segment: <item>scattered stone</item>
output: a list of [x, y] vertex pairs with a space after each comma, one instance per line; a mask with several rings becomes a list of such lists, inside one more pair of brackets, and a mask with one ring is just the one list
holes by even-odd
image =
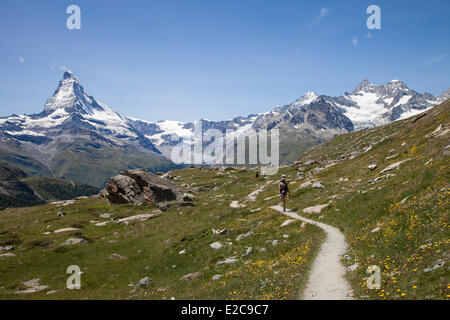
[[251, 247], [247, 247], [247, 249], [246, 253], [241, 256], [241, 258], [245, 258], [249, 257], [252, 252], [253, 252], [253, 248]]
[[180, 253], [178, 254], [182, 255], [186, 253], [186, 249], [184, 249], [178, 252]]
[[212, 248], [216, 250], [220, 249], [224, 246], [219, 242], [213, 242], [215, 243], [211, 243], [210, 246]]
[[252, 231], [250, 231], [244, 234], [240, 234], [242, 235], [237, 236], [236, 241], [240, 241], [253, 235], [255, 233]]
[[274, 240], [271, 242], [272, 246], [277, 246], [279, 241], [280, 240]]
[[123, 223], [127, 224], [130, 222], [137, 221], [141, 221], [139, 222], [145, 221], [153, 217], [159, 216], [160, 212], [153, 212], [155, 213], [150, 213], [135, 215], [130, 217], [124, 218], [118, 220], [117, 223]]
[[0, 254], [6, 252], [6, 251], [10, 251], [14, 249], [13, 246], [9, 245], [5, 246], [0, 246]]
[[237, 256], [232, 256], [234, 257], [227, 258], [224, 260], [217, 262], [216, 265], [218, 266], [226, 264], [231, 264], [235, 263], [239, 261], [237, 258]]
[[305, 229], [306, 227], [306, 222], [302, 222], [301, 227], [301, 229]]
[[359, 263], [356, 263], [348, 267], [348, 272], [352, 272], [359, 268]]
[[109, 221], [104, 221], [106, 222], [101, 222], [93, 224], [96, 226], [104, 226], [109, 223], [111, 222]]
[[381, 171], [379, 172], [382, 173], [392, 170], [397, 169], [400, 165], [401, 164], [407, 161], [411, 160], [411, 158], [410, 158], [403, 160], [395, 163], [388, 166], [384, 169]]
[[288, 239], [289, 237], [289, 235], [285, 234], [282, 236], [284, 239]]
[[223, 235], [227, 233], [227, 230], [225, 229], [212, 229], [213, 234], [214, 236], [218, 236]]
[[217, 274], [215, 275], [210, 279], [214, 281], [218, 280], [223, 277], [221, 274]]
[[304, 210], [303, 208], [303, 212], [309, 214], [320, 214], [323, 209], [329, 206], [329, 203], [326, 204], [318, 205], [305, 208]]
[[60, 211], [60, 212], [57, 213], [57, 217], [62, 217], [66, 215], [66, 214]]
[[295, 219], [290, 219], [285, 221], [280, 225], [280, 227], [284, 227], [289, 225], [299, 220]]
[[231, 208], [235, 208], [236, 209], [245, 207], [245, 205], [243, 204], [239, 204], [239, 201], [232, 201], [230, 205]]
[[0, 260], [4, 260], [6, 258], [13, 257], [17, 256], [13, 253], [4, 253], [0, 254]]
[[346, 260], [351, 260], [351, 257], [348, 255], [346, 254], [342, 257]]
[[25, 286], [29, 288], [28, 289], [15, 291], [14, 293], [17, 294], [22, 294], [35, 293], [40, 292], [50, 287], [45, 285], [40, 285], [40, 279], [38, 278], [36, 278], [31, 280], [23, 282], [24, 287]]
[[375, 170], [377, 167], [377, 165], [375, 164], [371, 164], [367, 167], [372, 171]]
[[266, 248], [262, 247], [264, 248], [260, 248], [259, 251], [261, 252], [265, 252], [266, 250]]
[[127, 258], [116, 253], [112, 253], [114, 254], [110, 255], [109, 259], [112, 260], [117, 260], [122, 261], [127, 260]]
[[434, 267], [424, 269], [423, 271], [427, 273], [435, 270], [440, 268], [444, 266], [445, 262], [443, 259], [439, 259], [433, 266]]
[[71, 245], [82, 244], [87, 244], [88, 242], [88, 241], [82, 238], [69, 238], [64, 242], [60, 245], [63, 246]]
[[152, 280], [150, 277], [146, 277], [139, 280], [138, 285], [141, 287], [147, 287], [151, 284]]
[[54, 233], [61, 233], [66, 232], [77, 231], [81, 230], [78, 228], [74, 228], [68, 227], [70, 228], [65, 228], [59, 229], [54, 231]]
[[371, 232], [372, 233], [377, 233], [380, 229], [380, 227], [378, 227], [374, 228]]
[[194, 273], [190, 273], [180, 278], [180, 280], [185, 281], [189, 281], [193, 280], [202, 276], [202, 273], [200, 272], [196, 272]]
[[111, 218], [111, 214], [109, 213], [102, 213], [104, 214], [100, 214], [100, 218], [106, 219], [110, 219]]
[[192, 194], [188, 193], [184, 193], [183, 198], [182, 197], [183, 201], [189, 201], [191, 202], [195, 200], [196, 198], [197, 197]]
[[63, 290], [51, 290], [47, 292], [46, 291], [46, 295], [48, 295], [56, 293], [61, 291]]

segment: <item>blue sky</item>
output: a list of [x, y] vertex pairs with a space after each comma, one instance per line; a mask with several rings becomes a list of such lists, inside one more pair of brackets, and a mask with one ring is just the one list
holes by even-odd
[[[40, 1], [0, 0], [0, 115], [40, 112], [62, 77], [62, 69], [66, 67], [76, 74], [88, 92], [123, 115], [155, 121], [163, 119], [191, 121], [203, 118], [222, 120], [255, 112], [264, 112], [276, 106], [290, 103], [310, 89], [319, 94], [338, 95], [351, 90], [365, 77], [375, 84], [383, 84], [393, 79], [404, 81], [414, 90], [438, 95], [450, 86], [450, 1], [362, 1], [292, 1], [284, 0], [262, 1], [256, 0], [110, 1], [44, 0]], [[71, 3], [81, 7], [81, 30], [66, 29], [66, 9]], [[381, 9], [381, 30], [368, 30], [366, 7], [376, 3]]]

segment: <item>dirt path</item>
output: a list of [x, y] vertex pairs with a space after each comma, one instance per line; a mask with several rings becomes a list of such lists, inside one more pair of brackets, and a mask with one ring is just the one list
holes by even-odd
[[305, 218], [289, 210], [282, 212], [282, 206], [273, 206], [272, 208], [292, 218], [298, 219], [315, 225], [323, 229], [326, 233], [327, 237], [320, 250], [312, 266], [307, 286], [302, 298], [305, 300], [345, 300], [352, 299], [353, 293], [351, 288], [345, 278], [346, 270], [341, 261], [341, 257], [345, 254], [347, 246], [344, 235], [336, 228], [329, 225]]

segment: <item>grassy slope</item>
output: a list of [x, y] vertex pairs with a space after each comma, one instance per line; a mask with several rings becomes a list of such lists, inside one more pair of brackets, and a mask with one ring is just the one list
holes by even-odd
[[[125, 205], [108, 205], [100, 200], [78, 200], [75, 204], [62, 208], [68, 214], [62, 218], [55, 216], [59, 208], [50, 204], [39, 207], [7, 210], [0, 213], [0, 245], [11, 244], [16, 248], [13, 252], [18, 256], [0, 261], [0, 299], [17, 298], [120, 299], [163, 299], [173, 297], [180, 299], [235, 299], [239, 298], [260, 299], [293, 299], [297, 298], [306, 281], [310, 264], [325, 235], [319, 229], [311, 225], [301, 229], [299, 221], [281, 229], [279, 224], [288, 219], [265, 206], [268, 201], [260, 200], [249, 203], [246, 208], [234, 209], [229, 207], [231, 200], [242, 200], [250, 192], [265, 184], [265, 180], [254, 180], [252, 171], [227, 171], [223, 173], [210, 169], [185, 169], [177, 171], [176, 184], [194, 183], [197, 190], [191, 190], [198, 196], [195, 207], [173, 208], [153, 219], [128, 225], [111, 223], [103, 227], [94, 226], [90, 220], [102, 221], [98, 214], [109, 212], [116, 218], [152, 211], [152, 207], [136, 207]], [[82, 290], [65, 290], [49, 296], [44, 293], [17, 295], [11, 293], [24, 286], [20, 283], [37, 277], [52, 289], [64, 289], [68, 275], [64, 272], [68, 266], [74, 264], [79, 265], [84, 273], [82, 277]], [[216, 266], [216, 262], [231, 256], [244, 254], [249, 245], [255, 251], [249, 256], [232, 265]], [[88, 244], [60, 248], [62, 241], [75, 236], [81, 236], [89, 240]], [[135, 290], [128, 284], [135, 283], [145, 276], [149, 276], [154, 280], [149, 288]], [[82, 229], [71, 234], [42, 234], [48, 231], [73, 226]], [[183, 276], [201, 270], [203, 277], [187, 282], [178, 280]], [[253, 229], [255, 235], [238, 243], [234, 238]], [[213, 236], [211, 228], [227, 228], [228, 234], [220, 236]], [[114, 253], [127, 257], [126, 261], [113, 261], [107, 258]], [[276, 184], [267, 188], [262, 198], [276, 194]], [[214, 241], [220, 241], [225, 247], [216, 251], [208, 246]], [[214, 274], [223, 274], [223, 278], [217, 281], [210, 280]], [[279, 239], [279, 245], [275, 247], [269, 241]], [[256, 212], [249, 212], [255, 208], [263, 208]], [[262, 247], [267, 248], [265, 252], [258, 251]], [[186, 254], [180, 255], [180, 250], [186, 250]]]
[[173, 165], [170, 160], [156, 154], [148, 155], [133, 149], [126, 150], [115, 148], [111, 148], [99, 144], [97, 148], [87, 141], [76, 141], [76, 142], [62, 146], [63, 151], [54, 157], [48, 165], [52, 169], [56, 176], [94, 186], [101, 187], [110, 177], [115, 175], [122, 171], [130, 169], [139, 168], [147, 169], [153, 172], [164, 171], [170, 169]]
[[[301, 209], [308, 206], [325, 203], [336, 197], [329, 207], [322, 211], [323, 221], [337, 226], [344, 232], [351, 248], [349, 265], [358, 262], [361, 267], [356, 271], [348, 274], [358, 297], [376, 299], [442, 299], [449, 298], [449, 273], [448, 269], [449, 235], [448, 219], [449, 205], [449, 167], [448, 146], [450, 142], [448, 133], [438, 137], [425, 137], [442, 124], [442, 131], [449, 126], [450, 114], [450, 102], [448, 101], [413, 123], [411, 118], [378, 128], [342, 135], [314, 148], [302, 157], [301, 161], [314, 160], [334, 160], [336, 164], [312, 175], [325, 185], [325, 189], [302, 189], [293, 194], [294, 207]], [[368, 290], [365, 283], [366, 272], [368, 265], [378, 265], [382, 272], [382, 288], [378, 290]], [[390, 164], [411, 158], [397, 169], [386, 173], [396, 174], [372, 184], [367, 182], [385, 174], [378, 173]], [[445, 266], [431, 272], [424, 272], [425, 268], [433, 267], [440, 258], [445, 262]], [[348, 156], [353, 152], [360, 152], [369, 146], [372, 142], [378, 142], [368, 151], [349, 160]], [[303, 168], [305, 172], [324, 165], [311, 165]], [[379, 167], [372, 172], [367, 166], [375, 162]], [[336, 161], [345, 155], [348, 159]], [[371, 232], [379, 226], [379, 231]], [[420, 247], [426, 245], [426, 249]]]
[[75, 198], [81, 196], [87, 196], [96, 194], [100, 191], [98, 188], [85, 185], [62, 179], [44, 177], [30, 176], [20, 180], [25, 183], [36, 193], [48, 201], [59, 200], [66, 200]]
[[[147, 298], [154, 299], [174, 297], [178, 299], [213, 298], [296, 298], [304, 286], [310, 264], [323, 238], [323, 232], [312, 226], [301, 229], [298, 222], [284, 228], [278, 227], [286, 218], [269, 209], [278, 199], [264, 200], [276, 194], [276, 185], [268, 186], [247, 208], [233, 209], [229, 207], [231, 200], [243, 200], [248, 193], [265, 182], [253, 180], [251, 171], [226, 171], [222, 173], [209, 169], [184, 169], [177, 172], [176, 184], [193, 183], [202, 191], [197, 193], [196, 208], [173, 208], [154, 219], [126, 226], [112, 223], [104, 227], [94, 227], [89, 220], [100, 220], [99, 213], [111, 212], [115, 218], [151, 211], [152, 207], [109, 206], [101, 201], [81, 200], [63, 209], [69, 214], [63, 218], [56, 218], [58, 208], [48, 205], [33, 208], [9, 210], [0, 213], [0, 245], [12, 243], [18, 256], [0, 261], [0, 298]], [[358, 262], [361, 267], [347, 275], [357, 298], [382, 299], [448, 299], [448, 241], [448, 193], [448, 136], [425, 138], [440, 124], [449, 127], [449, 105], [448, 101], [414, 123], [409, 119], [386, 126], [339, 136], [310, 150], [302, 159], [335, 162], [333, 166], [311, 165], [302, 168], [307, 177], [296, 181], [297, 169], [284, 167], [278, 174], [287, 173], [292, 195], [288, 206], [301, 212], [303, 208], [332, 201], [329, 207], [322, 211], [320, 220], [340, 227], [350, 244], [348, 265]], [[19, 297], [11, 293], [21, 286], [21, 282], [37, 277], [52, 289], [63, 289], [67, 276], [64, 271], [70, 264], [78, 264], [84, 273], [82, 277], [83, 290], [58, 292], [50, 296], [41, 293]], [[382, 272], [382, 289], [369, 291], [365, 286], [366, 270], [369, 265], [378, 265]], [[245, 252], [247, 246], [253, 247], [255, 253], [233, 265], [216, 267], [215, 263], [221, 259]], [[387, 173], [396, 174], [374, 183], [368, 182], [385, 174], [378, 173], [389, 164], [411, 158], [398, 169]], [[58, 245], [71, 236], [84, 236], [90, 244], [62, 248]], [[150, 288], [134, 290], [127, 285], [146, 276], [154, 280]], [[319, 179], [326, 188], [297, 190], [300, 184], [311, 178]], [[70, 226], [82, 228], [78, 233], [42, 235], [47, 231]], [[178, 281], [182, 275], [201, 270], [204, 276], [190, 282]], [[236, 236], [251, 229], [256, 235], [239, 243], [234, 240]], [[214, 237], [210, 228], [226, 228], [230, 231], [224, 236]], [[433, 266], [440, 258], [446, 262], [445, 266], [428, 273], [423, 270]], [[112, 261], [107, 259], [113, 252], [127, 257], [127, 261]], [[208, 244], [219, 240], [226, 247], [215, 252]], [[279, 247], [272, 247], [266, 240], [281, 239]], [[225, 275], [220, 281], [209, 281], [217, 273]], [[372, 172], [366, 166], [377, 162], [378, 168]], [[357, 155], [372, 143], [372, 149]], [[268, 248], [265, 254], [257, 250], [262, 247]], [[284, 243], [282, 234], [290, 235]], [[177, 254], [185, 248], [186, 255]], [[233, 242], [231, 247], [226, 246], [228, 240]], [[256, 212], [249, 211], [255, 208], [262, 208]], [[306, 215], [314, 220], [318, 216]], [[379, 231], [371, 233], [379, 225]]]

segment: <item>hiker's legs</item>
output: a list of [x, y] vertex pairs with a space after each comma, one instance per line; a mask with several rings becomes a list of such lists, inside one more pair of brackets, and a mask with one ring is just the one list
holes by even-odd
[[285, 209], [286, 205], [286, 198], [284, 195], [282, 198], [283, 211], [286, 211], [286, 207]]

